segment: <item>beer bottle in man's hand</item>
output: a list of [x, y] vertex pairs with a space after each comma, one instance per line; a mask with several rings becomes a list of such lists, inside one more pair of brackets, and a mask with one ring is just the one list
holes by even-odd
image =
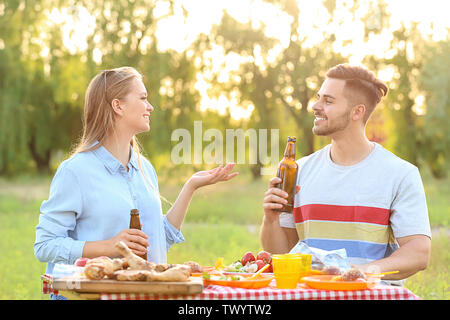
[[[137, 229], [141, 230], [141, 226], [139, 214], [139, 210], [137, 209], [132, 209], [130, 213], [130, 224], [129, 228], [132, 229]], [[146, 260], [147, 260], [147, 253], [143, 254], [145, 255], [141, 255], [139, 256]]]
[[295, 160], [295, 149], [296, 137], [289, 136], [284, 154], [284, 156], [279, 165], [277, 173], [277, 177], [283, 181], [276, 186], [281, 189], [288, 193], [287, 204], [283, 204], [283, 207], [277, 211], [292, 213], [293, 212], [295, 191], [296, 191], [296, 185], [298, 166]]

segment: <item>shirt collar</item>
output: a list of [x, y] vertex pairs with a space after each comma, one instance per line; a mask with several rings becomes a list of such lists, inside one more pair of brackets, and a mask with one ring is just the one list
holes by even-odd
[[[117, 173], [117, 172], [122, 165], [102, 144], [100, 147], [99, 147], [93, 151], [97, 157], [101, 160], [109, 172], [113, 174]], [[131, 166], [132, 167], [137, 170], [138, 170], [138, 168], [136, 156], [130, 143], [130, 159], [128, 164], [131, 170]], [[96, 141], [98, 142], [94, 143], [91, 147], [94, 146], [100, 142]]]
[[134, 167], [134, 169], [138, 170], [137, 158], [137, 154], [135, 154], [135, 153], [132, 146], [130, 144], [130, 159], [129, 164]]

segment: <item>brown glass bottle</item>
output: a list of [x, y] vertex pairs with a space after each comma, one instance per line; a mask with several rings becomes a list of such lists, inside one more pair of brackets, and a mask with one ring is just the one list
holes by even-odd
[[[139, 210], [137, 209], [132, 209], [130, 212], [130, 223], [129, 228], [132, 229], [137, 229], [141, 230], [141, 226], [139, 214]], [[147, 260], [147, 253], [143, 254], [145, 255], [141, 255], [139, 256], [146, 260]]]
[[295, 191], [296, 189], [296, 185], [298, 166], [295, 160], [295, 149], [296, 137], [289, 136], [283, 158], [280, 162], [277, 173], [277, 177], [281, 178], [282, 182], [275, 186], [281, 189], [288, 193], [287, 204], [283, 204], [283, 207], [277, 211], [292, 213], [293, 212]]

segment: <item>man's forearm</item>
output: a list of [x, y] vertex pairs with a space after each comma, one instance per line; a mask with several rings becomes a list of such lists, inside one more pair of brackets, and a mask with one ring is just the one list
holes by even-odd
[[276, 253], [286, 253], [290, 250], [289, 246], [289, 242], [285, 233], [279, 223], [279, 216], [268, 218], [267, 216], [263, 216], [263, 221], [260, 232], [260, 239], [263, 249], [273, 254]]
[[413, 239], [407, 242], [402, 245], [388, 257], [362, 265], [354, 265], [360, 270], [371, 273], [378, 273], [392, 271], [399, 271], [398, 273], [387, 275], [382, 278], [386, 280], [399, 280], [404, 279], [426, 268], [428, 264], [430, 252], [430, 243], [428, 238], [423, 238], [421, 239]]

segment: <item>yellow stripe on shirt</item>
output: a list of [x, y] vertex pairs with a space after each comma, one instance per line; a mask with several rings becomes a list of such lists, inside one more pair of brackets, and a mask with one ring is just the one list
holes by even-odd
[[371, 224], [348, 222], [334, 222], [311, 220], [296, 224], [297, 233], [298, 233], [300, 241], [311, 238], [324, 239], [336, 239], [349, 240], [364, 241], [382, 244], [385, 244], [389, 242], [389, 231], [388, 226], [384, 226], [376, 224]]

